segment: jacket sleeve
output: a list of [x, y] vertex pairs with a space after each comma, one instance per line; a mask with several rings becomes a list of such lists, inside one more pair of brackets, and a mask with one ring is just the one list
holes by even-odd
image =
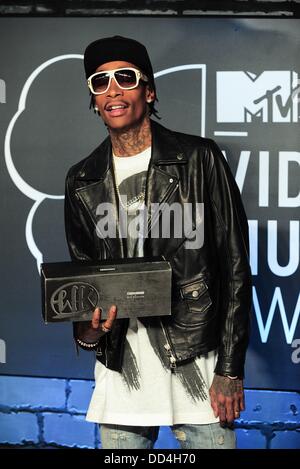
[[75, 262], [86, 261], [93, 259], [94, 248], [93, 243], [92, 229], [88, 224], [84, 217], [78, 201], [76, 197], [74, 181], [74, 176], [70, 175], [70, 170], [66, 177], [65, 192], [64, 217], [65, 217], [65, 231], [67, 243], [71, 259]]
[[[88, 225], [84, 217], [80, 206], [75, 194], [74, 176], [71, 175], [71, 171], [70, 170], [66, 177], [64, 214], [65, 220], [65, 233], [70, 256], [73, 262], [79, 262], [91, 260], [93, 259], [93, 238], [92, 234], [93, 232]], [[78, 323], [73, 321], [73, 335], [75, 340], [78, 336]], [[76, 346], [78, 353], [78, 343], [75, 341]], [[95, 350], [90, 348], [88, 349], [81, 347], [86, 350]]]
[[252, 300], [251, 273], [248, 256], [249, 252], [248, 224], [238, 187], [227, 163], [221, 151], [213, 140], [209, 140], [207, 153], [208, 175], [208, 187], [212, 206], [215, 240], [218, 250], [219, 266], [221, 274], [220, 321], [220, 337], [218, 353], [218, 359], [215, 370], [216, 374], [243, 377], [246, 351], [249, 339], [249, 331]]

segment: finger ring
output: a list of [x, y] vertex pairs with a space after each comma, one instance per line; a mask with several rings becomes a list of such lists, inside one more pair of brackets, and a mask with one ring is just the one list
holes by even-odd
[[101, 327], [102, 331], [106, 333], [106, 332], [110, 332], [111, 329], [106, 327], [102, 324]]

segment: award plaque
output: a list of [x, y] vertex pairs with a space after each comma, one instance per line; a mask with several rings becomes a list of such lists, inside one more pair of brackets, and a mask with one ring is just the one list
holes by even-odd
[[117, 318], [124, 318], [171, 315], [171, 287], [172, 273], [170, 263], [162, 258], [130, 258], [126, 259], [92, 262], [69, 262], [45, 263], [41, 264], [42, 312], [45, 323], [67, 321], [85, 321], [90, 320], [96, 307], [101, 307], [101, 319], [105, 319], [111, 305], [115, 304], [117, 308]]

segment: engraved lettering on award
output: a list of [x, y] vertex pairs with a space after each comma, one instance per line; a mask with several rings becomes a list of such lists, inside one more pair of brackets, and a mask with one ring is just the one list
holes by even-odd
[[98, 303], [99, 298], [99, 294], [95, 287], [85, 282], [71, 282], [63, 285], [53, 292], [50, 300], [51, 306], [56, 315], [53, 319], [60, 319], [66, 317], [81, 315], [84, 313], [88, 313], [95, 309]]
[[129, 301], [135, 304], [137, 303], [141, 305], [141, 307], [144, 303], [145, 296], [145, 292], [143, 291], [127, 291], [126, 297], [128, 302]]
[[127, 293], [127, 297], [143, 296], [144, 296], [144, 293], [146, 292], [142, 291], [128, 291]]

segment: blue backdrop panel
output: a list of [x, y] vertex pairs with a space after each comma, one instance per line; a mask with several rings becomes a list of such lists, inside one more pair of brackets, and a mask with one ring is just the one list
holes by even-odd
[[283, 19], [237, 19], [89, 18], [81, 19], [1, 18], [0, 23], [0, 138], [2, 144], [0, 181], [1, 185], [1, 304], [0, 327], [0, 372], [4, 374], [92, 378], [94, 355], [83, 352], [76, 358], [70, 324], [44, 325], [41, 317], [39, 265], [42, 261], [60, 261], [68, 259], [63, 223], [63, 199], [65, 174], [70, 166], [85, 157], [106, 135], [106, 130], [98, 117], [89, 110], [89, 98], [83, 70], [82, 55], [87, 44], [100, 37], [119, 34], [134, 38], [146, 44], [153, 62], [159, 99], [158, 108], [164, 125], [170, 128], [215, 139], [227, 158], [241, 191], [249, 221], [253, 280], [253, 309], [251, 341], [247, 357], [246, 386], [258, 388], [299, 389], [300, 376], [299, 215], [300, 196], [299, 71], [300, 20]]

